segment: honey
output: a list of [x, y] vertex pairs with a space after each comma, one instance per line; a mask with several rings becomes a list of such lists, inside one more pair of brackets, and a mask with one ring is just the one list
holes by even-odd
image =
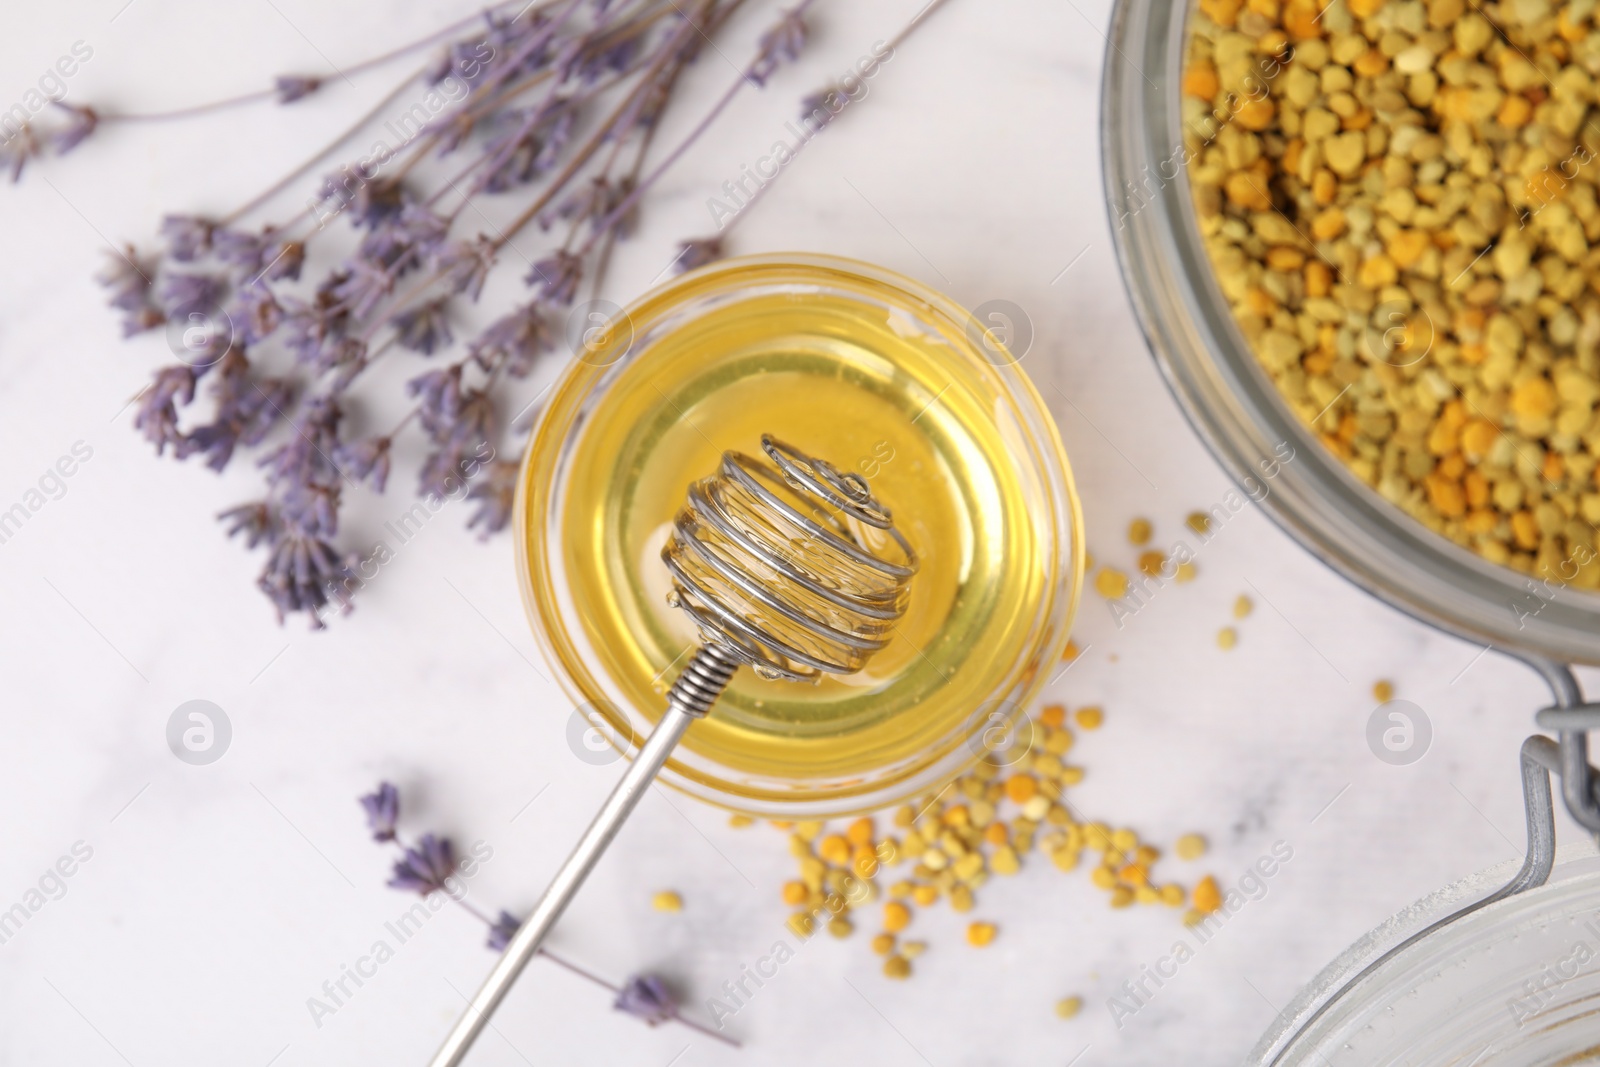
[[[666, 602], [672, 584], [659, 556], [690, 483], [713, 473], [726, 449], [756, 455], [764, 432], [864, 479], [921, 559], [906, 616], [863, 671], [810, 684], [765, 679], [741, 669], [706, 719], [692, 726], [681, 747], [693, 765], [717, 767], [722, 790], [762, 797], [815, 784], [850, 794], [888, 773], [908, 774], [968, 744], [995, 707], [1038, 686], [1042, 659], [1058, 660], [1081, 561], [1075, 532], [1060, 544], [1050, 521], [1049, 465], [1040, 470], [1029, 457], [1059, 457], [1052, 429], [1044, 447], [1011, 408], [1012, 385], [965, 329], [943, 328], [852, 286], [761, 286], [759, 274], [733, 298], [709, 300], [668, 322], [633, 322], [632, 358], [600, 372], [567, 441], [568, 455], [548, 513], [572, 613], [611, 703], [655, 717], [677, 672], [700, 640], [689, 620]], [[732, 281], [725, 272], [707, 281], [720, 292]], [[608, 719], [628, 716], [600, 702]]]

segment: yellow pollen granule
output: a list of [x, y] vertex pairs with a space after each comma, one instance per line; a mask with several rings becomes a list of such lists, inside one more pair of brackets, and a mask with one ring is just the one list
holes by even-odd
[[1121, 599], [1126, 595], [1128, 588], [1128, 578], [1125, 573], [1111, 568], [1107, 568], [1100, 571], [1095, 577], [1095, 588], [1100, 595], [1109, 600], [1116, 600]]

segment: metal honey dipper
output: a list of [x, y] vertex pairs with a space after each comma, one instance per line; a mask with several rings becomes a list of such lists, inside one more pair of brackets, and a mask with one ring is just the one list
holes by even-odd
[[668, 692], [666, 710], [613, 791], [432, 1060], [432, 1067], [457, 1067], [692, 722], [705, 716], [741, 665], [748, 665], [762, 678], [816, 682], [823, 673], [854, 674], [885, 644], [908, 604], [908, 584], [918, 565], [914, 551], [861, 477], [804, 454], [768, 435], [760, 441], [768, 463], [731, 450], [723, 455], [718, 474], [693, 484], [661, 556], [674, 581], [669, 603], [689, 614], [703, 642]]

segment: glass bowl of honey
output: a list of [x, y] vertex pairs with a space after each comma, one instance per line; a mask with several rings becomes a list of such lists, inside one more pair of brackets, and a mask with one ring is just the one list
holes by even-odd
[[1059, 668], [1081, 587], [1085, 559], [1079, 503], [1053, 418], [992, 326], [917, 282], [866, 263], [794, 253], [727, 260], [676, 279], [621, 311], [597, 313], [542, 411], [521, 470], [516, 508], [518, 568], [533, 628], [581, 722], [626, 754], [636, 751], [664, 706], [664, 694], [699, 642], [691, 622], [667, 602], [672, 583], [659, 555], [690, 484], [714, 472], [726, 450], [756, 454], [767, 433], [864, 480], [886, 505], [920, 560], [907, 614], [864, 671], [807, 685], [739, 671], [709, 716], [693, 726], [662, 773], [663, 780], [698, 798], [756, 816], [814, 818], [874, 810], [940, 787], [972, 762], [1012, 749], [1028, 703]]

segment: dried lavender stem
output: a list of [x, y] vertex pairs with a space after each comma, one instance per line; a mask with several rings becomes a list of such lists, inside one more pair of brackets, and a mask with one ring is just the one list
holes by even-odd
[[[608, 122], [596, 132], [553, 182], [552, 188], [516, 217], [495, 242], [496, 248], [501, 247], [524, 226], [542, 212], [582, 165], [586, 164], [612, 127], [628, 109], [637, 106], [666, 65], [666, 61], [677, 56], [689, 30], [700, 31], [685, 13], [683, 26], [676, 31], [656, 61]], [[621, 212], [613, 211], [606, 221], [612, 222], [621, 216]], [[703, 4], [699, 13], [703, 14], [710, 5]], [[735, 0], [734, 7], [743, 0]]]
[[[582, 977], [616, 995], [620, 995], [622, 991], [620, 987], [541, 946], [536, 953], [572, 973]], [[682, 1015], [677, 1007], [673, 1007], [671, 1016], [674, 1021], [734, 1047], [740, 1047], [739, 1042]], [[448, 897], [491, 929], [495, 926], [494, 921], [490, 919], [480, 910], [463, 898], [458, 898], [447, 893]]]
[[[676, 33], [646, 73], [614, 112], [576, 153], [559, 174], [551, 180], [544, 191], [490, 243], [495, 252], [504, 247], [512, 237], [550, 205], [576, 174], [590, 159], [636, 101], [642, 100], [668, 59], [678, 54], [686, 29], [696, 28], [686, 18], [684, 26]], [[401, 309], [443, 277], [441, 272], [435, 271], [420, 279], [407, 290], [394, 298], [385, 312], [372, 320], [359, 337], [367, 343]]]
[[[936, 10], [944, 4], [947, 0], [930, 0], [886, 45], [887, 50], [892, 53], [896, 49]], [[726, 237], [744, 219], [750, 214], [750, 209], [761, 201], [771, 187], [777, 184], [777, 177], [760, 185], [754, 195], [749, 198], [742, 207], [718, 232], [718, 238]], [[847, 108], [842, 108], [838, 114], [842, 114]]]
[[[498, 3], [492, 3], [472, 15], [456, 21], [407, 44], [336, 70], [323, 78], [330, 79], [336, 75], [344, 77], [360, 74], [427, 47], [468, 27], [490, 12], [513, 6], [518, 0], [504, 0]], [[213, 101], [160, 112], [101, 114], [100, 122], [150, 122], [183, 119], [273, 98], [279, 91], [275, 88], [267, 88]], [[531, 5], [519, 13], [518, 17], [530, 10], [541, 10], [557, 0], [546, 0], [542, 4]]]
[[[338, 148], [348, 141], [386, 109], [425, 73], [425, 68], [421, 68], [396, 86], [344, 131], [297, 167], [256, 196], [220, 220], [220, 226], [231, 226], [278, 195]], [[296, 221], [305, 217], [297, 214]]]
[[[744, 86], [752, 79], [748, 67], [722, 96], [700, 122], [647, 177], [634, 188], [611, 212], [579, 252], [580, 257], [591, 251], [599, 233], [625, 215], [654, 183], [660, 179], [715, 122]], [[801, 0], [791, 11], [791, 16], [800, 17], [816, 0]]]

